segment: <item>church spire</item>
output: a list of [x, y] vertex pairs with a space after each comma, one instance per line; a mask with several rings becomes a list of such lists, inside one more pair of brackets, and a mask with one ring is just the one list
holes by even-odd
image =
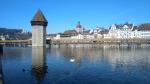
[[82, 28], [82, 27], [80, 23], [80, 21], [78, 21], [78, 23], [76, 27], [77, 28]]

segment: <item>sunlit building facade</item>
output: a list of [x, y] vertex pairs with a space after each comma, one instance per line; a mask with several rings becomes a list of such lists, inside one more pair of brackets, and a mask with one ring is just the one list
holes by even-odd
[[78, 23], [75, 30], [68, 30], [64, 32], [64, 36], [65, 35], [68, 37], [64, 37], [60, 35], [57, 35], [55, 39], [63, 39], [61, 38], [66, 39], [133, 39], [146, 38], [150, 38], [150, 23], [140, 24], [142, 25], [136, 26], [135, 25], [130, 23], [120, 24], [114, 24], [108, 29], [98, 27], [88, 30], [84, 30], [81, 25], [79, 21]]

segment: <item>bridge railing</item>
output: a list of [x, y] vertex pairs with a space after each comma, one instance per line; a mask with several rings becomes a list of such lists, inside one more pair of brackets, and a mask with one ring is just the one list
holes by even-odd
[[22, 43], [31, 44], [33, 42], [30, 40], [0, 40], [0, 43]]

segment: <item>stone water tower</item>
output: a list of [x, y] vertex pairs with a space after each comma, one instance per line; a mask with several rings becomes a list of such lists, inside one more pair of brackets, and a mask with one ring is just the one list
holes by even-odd
[[37, 12], [31, 21], [32, 29], [32, 46], [46, 46], [46, 27], [48, 23], [48, 22], [41, 11], [42, 10], [38, 10]]

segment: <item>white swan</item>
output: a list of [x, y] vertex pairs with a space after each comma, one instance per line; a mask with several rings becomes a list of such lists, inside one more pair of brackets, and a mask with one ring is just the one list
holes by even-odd
[[74, 59], [70, 59], [70, 62], [74, 62], [76, 60]]

